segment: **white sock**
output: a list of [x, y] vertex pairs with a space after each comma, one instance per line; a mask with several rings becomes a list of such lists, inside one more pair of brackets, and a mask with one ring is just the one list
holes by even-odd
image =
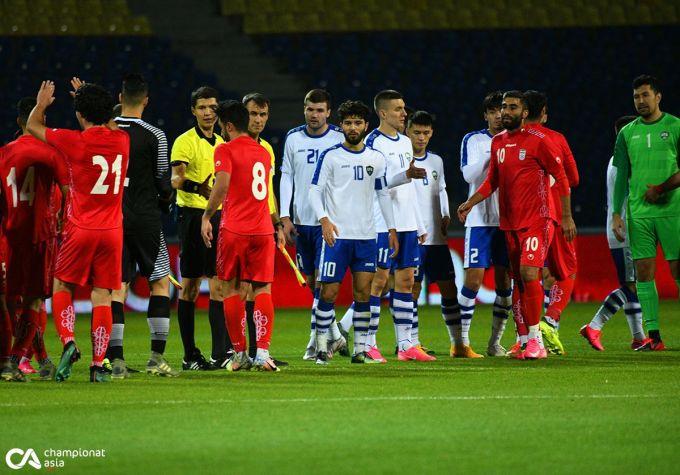
[[345, 332], [349, 332], [353, 322], [353, 316], [355, 305], [353, 301], [351, 305], [347, 310], [339, 323]]
[[[491, 335], [488, 344], [490, 346], [498, 345], [499, 344], [505, 330], [507, 322], [512, 305], [511, 290], [501, 291], [497, 289], [496, 291], [497, 295], [494, 302], [493, 309], [493, 314]], [[503, 296], [499, 294], [508, 294]]]
[[419, 322], [418, 313], [418, 305], [416, 299], [413, 302], [413, 317], [411, 331], [411, 341], [412, 345], [416, 346], [420, 345], [419, 334], [419, 329], [418, 320]]
[[588, 326], [596, 330], [601, 330], [607, 322], [627, 301], [626, 296], [622, 288], [618, 288], [610, 293], [605, 299]]
[[630, 301], [624, 304], [624, 309], [631, 334], [635, 340], [644, 340], [645, 336], [642, 320], [642, 310], [639, 302], [635, 301], [635, 302]]
[[462, 344], [466, 346], [470, 346], [469, 333], [471, 322], [475, 308], [477, 292], [466, 287], [462, 287], [461, 291], [458, 296], [458, 302], [460, 306], [460, 313], [461, 329], [460, 342], [457, 341], [456, 344]]
[[269, 358], [269, 351], [270, 350], [266, 349], [257, 348], [256, 355], [256, 360], [263, 361]]
[[369, 304], [370, 308], [370, 319], [366, 343], [366, 347], [367, 351], [371, 349], [377, 345], [376, 341], [376, 337], [378, 329], [380, 317], [380, 305], [381, 301], [380, 297], [370, 296]]
[[451, 344], [458, 344], [457, 341], [461, 340], [460, 335], [460, 308], [457, 300], [442, 298], [441, 303], [442, 313], [442, 317], [445, 323], [450, 339]]
[[338, 324], [334, 317], [329, 329], [330, 335], [330, 340], [333, 341], [339, 340], [342, 336], [338, 328]]
[[393, 292], [393, 308], [394, 314], [393, 318], [395, 326], [397, 330], [397, 342], [399, 351], [405, 351], [409, 349], [413, 346], [411, 340], [411, 330], [413, 315], [413, 300], [410, 293]]
[[370, 306], [369, 302], [356, 302], [353, 313], [354, 339], [354, 354], [358, 354], [367, 350], [366, 342], [371, 318]]

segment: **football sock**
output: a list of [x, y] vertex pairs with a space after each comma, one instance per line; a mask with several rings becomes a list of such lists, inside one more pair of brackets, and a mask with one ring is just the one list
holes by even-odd
[[12, 326], [9, 314], [5, 308], [0, 311], [0, 360], [2, 360], [9, 357], [11, 351], [12, 339]]
[[393, 319], [397, 332], [397, 342], [399, 351], [404, 351], [412, 347], [411, 336], [411, 329], [413, 317], [413, 299], [410, 293], [397, 292], [393, 292], [392, 306], [394, 314]]
[[254, 304], [254, 321], [256, 328], [256, 345], [257, 351], [264, 350], [268, 352], [270, 345], [273, 328], [274, 318], [274, 307], [271, 294], [267, 293], [261, 293], [255, 297]]
[[416, 298], [413, 301], [413, 311], [411, 331], [411, 341], [412, 345], [416, 346], [420, 345], [419, 334], [418, 319], [419, 321], [418, 314], [418, 304]]
[[355, 310], [355, 304], [353, 301], [351, 305], [347, 310], [343, 316], [339, 324], [341, 325], [344, 331], [348, 332], [351, 327], [353, 323], [353, 314]]
[[371, 318], [371, 306], [369, 302], [354, 302], [354, 309], [352, 313], [352, 322], [354, 329], [354, 355], [367, 350], [366, 342]]
[[444, 298], [442, 296], [441, 305], [442, 316], [444, 321], [450, 338], [451, 344], [456, 344], [460, 339], [460, 308], [457, 300]]
[[627, 302], [624, 306], [624, 310], [631, 334], [633, 339], [640, 341], [644, 340], [645, 336], [642, 321], [642, 311], [639, 302], [635, 301], [636, 302]]
[[568, 277], [565, 279], [556, 281], [551, 291], [551, 297], [549, 306], [545, 313], [546, 318], [551, 318], [555, 321], [554, 328], [559, 329], [559, 323], [561, 315], [569, 302], [575, 286], [575, 278]]
[[460, 306], [461, 332], [461, 341], [463, 345], [468, 346], [470, 345], [469, 336], [469, 331], [475, 307], [477, 292], [468, 288], [463, 286], [458, 297], [458, 302]]
[[212, 346], [211, 349], [211, 358], [214, 360], [219, 360], [225, 358], [228, 347], [227, 340], [227, 333], [226, 324], [224, 316], [224, 308], [221, 301], [210, 299], [209, 302], [208, 315], [211, 331]]
[[623, 289], [629, 290], [624, 286], [610, 292], [608, 296], [607, 296], [589, 324], [590, 327], [596, 330], [601, 330], [607, 322], [628, 300], [627, 296]]
[[42, 364], [50, 360], [47, 352], [44, 341], [44, 336], [47, 324], [47, 316], [46, 311], [44, 305], [43, 305], [39, 313], [39, 317], [38, 328], [33, 341], [33, 350], [37, 361]]
[[512, 293], [512, 303], [513, 317], [520, 340], [522, 343], [522, 337], [525, 337], [523, 343], [526, 343], [526, 336], [528, 333], [528, 329], [526, 323], [524, 319], [523, 311], [523, 304], [521, 300], [521, 294], [518, 286], [514, 286]]
[[105, 357], [111, 333], [112, 325], [112, 310], [110, 305], [93, 307], [91, 325], [92, 359], [92, 366], [102, 366], [102, 362]]
[[223, 305], [226, 324], [230, 336], [234, 351], [238, 353], [245, 351], [246, 347], [245, 328], [246, 324], [245, 305], [240, 296], [236, 294], [224, 300]]
[[170, 320], [170, 297], [150, 295], [147, 313], [147, 321], [149, 329], [151, 342], [151, 351], [161, 354], [164, 353], [169, 332]]
[[335, 341], [341, 339], [342, 335], [339, 330], [338, 325], [338, 323], [335, 318], [334, 318], [329, 328], [329, 336], [331, 341]]
[[551, 301], [551, 289], [545, 289], [544, 287], [544, 292], [543, 309], [545, 313], [548, 309]]
[[34, 337], [38, 329], [39, 323], [39, 312], [29, 309], [25, 309], [15, 329], [15, 337], [11, 352], [12, 357], [18, 363], [21, 359], [26, 354], [33, 342]]
[[397, 343], [399, 340], [398, 327], [395, 320], [394, 305], [394, 291], [390, 291], [389, 295], [386, 296], [387, 299], [389, 303], [388, 307], [390, 314], [392, 318], [393, 326], [395, 334], [395, 340]]
[[523, 282], [524, 290], [521, 294], [522, 315], [527, 326], [531, 327], [539, 324], [541, 319], [543, 295], [543, 289], [538, 279], [527, 282]]
[[189, 361], [193, 354], [195, 347], [196, 347], [194, 338], [195, 328], [195, 320], [194, 316], [195, 312], [195, 302], [178, 299], [177, 315], [180, 333], [184, 351], [184, 360]]
[[499, 344], [504, 332], [512, 305], [511, 289], [496, 289], [496, 297], [493, 306], [493, 314], [491, 334], [488, 344], [490, 346]]
[[112, 324], [111, 335], [107, 352], [107, 357], [111, 362], [115, 359], [124, 359], [123, 353], [124, 325], [124, 306], [123, 302], [111, 301], [112, 319]]
[[248, 353], [250, 358], [254, 358], [256, 356], [257, 342], [256, 330], [255, 326], [254, 315], [254, 310], [255, 306], [254, 301], [246, 300], [245, 305], [245, 311], [247, 328], [248, 348]]
[[328, 352], [328, 347], [329, 328], [334, 318], [334, 303], [327, 302], [320, 298], [316, 311], [316, 346], [317, 352]]
[[316, 309], [318, 305], [320, 290], [320, 288], [315, 288], [313, 291], [313, 295], [314, 297], [311, 312], [310, 335], [310, 339], [306, 347], [316, 347]]
[[257, 348], [256, 352], [255, 359], [259, 361], [264, 361], [270, 358], [269, 350], [267, 349], [261, 348]]
[[370, 314], [370, 318], [367, 337], [366, 344], [367, 351], [376, 346], [376, 337], [378, 329], [380, 317], [381, 303], [381, 299], [379, 296], [375, 296], [371, 295], [369, 299]]
[[644, 282], [637, 281], [637, 294], [642, 310], [645, 325], [651, 337], [651, 331], [659, 331], [658, 312], [658, 294], [655, 282], [654, 281]]
[[72, 296], [70, 292], [66, 291], [60, 291], [52, 295], [52, 311], [57, 332], [61, 342], [64, 346], [68, 343], [75, 340], [74, 339], [75, 312], [72, 304]]

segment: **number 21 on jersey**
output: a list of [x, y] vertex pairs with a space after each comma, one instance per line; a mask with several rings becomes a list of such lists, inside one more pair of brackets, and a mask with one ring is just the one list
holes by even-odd
[[113, 188], [113, 194], [115, 195], [119, 194], [122, 170], [122, 155], [118, 153], [110, 168], [109, 163], [105, 157], [101, 155], [96, 155], [92, 157], [92, 164], [99, 167], [101, 169], [99, 177], [96, 182], [91, 191], [90, 194], [95, 195], [103, 195], [108, 193], [110, 186], [105, 183], [110, 171], [115, 176]]

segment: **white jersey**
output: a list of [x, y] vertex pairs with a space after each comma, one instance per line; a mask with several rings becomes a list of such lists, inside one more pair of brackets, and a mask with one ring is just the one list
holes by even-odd
[[[490, 158], [490, 152], [492, 135], [486, 129], [465, 134], [461, 146], [461, 169], [464, 179], [469, 185], [468, 198], [472, 196], [486, 179]], [[490, 197], [473, 207], [466, 219], [465, 227], [478, 227], [499, 226], [499, 214], [498, 191], [495, 191]]]
[[419, 158], [415, 157], [417, 167], [425, 169], [427, 174], [425, 179], [415, 180], [415, 186], [424, 226], [427, 233], [427, 238], [424, 245], [438, 245], [447, 244], [447, 238], [441, 234], [441, 224], [443, 215], [449, 216], [448, 203], [448, 198], [446, 192], [446, 187], [443, 162], [441, 157], [431, 152], [426, 151], [425, 155]]
[[338, 239], [376, 239], [376, 234], [372, 202], [378, 192], [387, 195], [385, 175], [385, 158], [381, 153], [367, 146], [360, 152], [349, 150], [340, 143], [321, 153], [311, 184], [313, 193], [315, 186], [319, 188], [327, 217], [338, 227]]
[[[390, 137], [375, 129], [365, 139], [366, 145], [379, 151], [385, 156], [386, 164], [386, 176], [388, 185], [392, 177], [408, 169], [412, 158], [413, 151], [410, 139], [399, 132], [395, 138]], [[410, 179], [408, 182], [390, 189], [395, 223], [397, 232], [412, 231], [418, 231], [419, 212], [414, 183]], [[379, 204], [374, 199], [374, 210], [377, 232], [387, 232], [387, 228], [380, 212]]]
[[[287, 135], [285, 142], [281, 169], [281, 173], [291, 175], [294, 184], [293, 205], [293, 224], [313, 226], [319, 225], [315, 215], [309, 203], [308, 194], [309, 189], [319, 156], [325, 150], [344, 141], [344, 135], [339, 127], [330, 124], [324, 135], [312, 136], [308, 134], [305, 124], [290, 130]], [[289, 216], [290, 204], [281, 201], [281, 217]]]
[[[616, 238], [612, 230], [613, 197], [617, 172], [617, 168], [613, 166], [613, 158], [610, 158], [607, 168], [607, 181], [606, 185], [607, 203], [606, 232], [608, 243], [610, 249], [615, 249], [629, 247], [628, 235], [626, 233], [626, 238], [624, 242], [619, 242]], [[623, 210], [621, 213], [621, 218], [625, 221], [625, 214], [627, 199], [627, 197], [623, 205]]]

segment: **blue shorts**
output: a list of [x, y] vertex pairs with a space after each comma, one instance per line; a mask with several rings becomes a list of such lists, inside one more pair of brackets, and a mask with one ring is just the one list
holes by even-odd
[[416, 282], [422, 282], [425, 275], [430, 282], [434, 282], [446, 280], [454, 280], [455, 274], [452, 259], [448, 245], [420, 245], [421, 255], [421, 263], [416, 270], [415, 275]]
[[390, 257], [393, 251], [389, 246], [389, 232], [380, 232], [377, 236], [377, 266], [383, 269], [390, 269], [392, 265], [392, 261]]
[[617, 270], [617, 275], [619, 283], [622, 286], [627, 283], [636, 282], [636, 275], [632, 253], [630, 247], [624, 247], [622, 248], [610, 249], [611, 254]]
[[399, 251], [396, 257], [392, 261], [392, 270], [419, 266], [421, 262], [419, 244], [417, 235], [417, 231], [405, 231], [403, 232], [397, 232], [397, 236], [399, 244]]
[[466, 228], [464, 258], [464, 268], [489, 268], [492, 264], [509, 267], [509, 261], [504, 232], [497, 227], [473, 227]]
[[372, 239], [363, 240], [343, 239], [337, 239], [333, 247], [328, 246], [323, 240], [322, 245], [320, 259], [320, 282], [342, 282], [348, 266], [354, 274], [354, 272], [367, 272], [374, 273], [376, 269], [376, 240]]
[[322, 231], [321, 226], [295, 225], [298, 235], [296, 239], [296, 259], [298, 267], [302, 270], [305, 275], [310, 276], [315, 276], [315, 270], [319, 268], [319, 260], [321, 251], [322, 237]]

